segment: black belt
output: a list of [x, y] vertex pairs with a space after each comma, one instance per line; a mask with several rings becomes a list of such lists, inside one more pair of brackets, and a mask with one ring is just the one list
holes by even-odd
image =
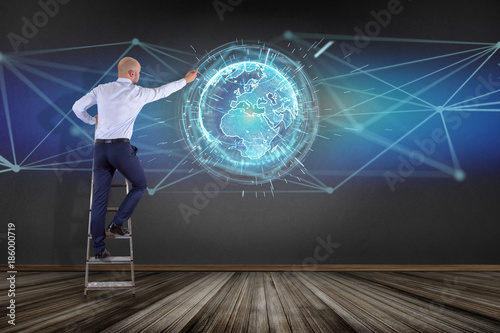
[[95, 143], [109, 143], [126, 142], [130, 142], [130, 140], [126, 138], [120, 138], [116, 139], [95, 139]]

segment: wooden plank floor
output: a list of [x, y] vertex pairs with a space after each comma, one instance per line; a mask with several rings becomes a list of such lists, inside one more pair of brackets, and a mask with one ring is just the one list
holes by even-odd
[[[102, 291], [90, 291], [87, 298], [83, 297], [83, 272], [18, 272], [16, 279], [16, 326], [9, 325], [4, 312], [9, 301], [6, 280], [0, 282], [0, 303], [3, 313], [0, 325], [0, 332], [258, 332], [483, 332], [500, 332], [500, 272], [136, 272], [137, 295], [133, 298], [129, 290]], [[91, 281], [123, 280], [130, 276], [124, 272], [99, 272], [91, 274]]]

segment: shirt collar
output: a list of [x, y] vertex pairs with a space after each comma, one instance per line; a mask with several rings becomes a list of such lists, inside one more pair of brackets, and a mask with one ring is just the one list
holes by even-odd
[[133, 82], [129, 79], [125, 78], [119, 78], [115, 81], [118, 82], [127, 83], [131, 84]]

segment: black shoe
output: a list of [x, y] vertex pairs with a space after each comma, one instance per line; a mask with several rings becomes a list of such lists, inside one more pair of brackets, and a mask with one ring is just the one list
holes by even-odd
[[108, 225], [107, 231], [111, 233], [123, 236], [129, 236], [128, 230], [122, 226], [115, 225], [113, 221], [109, 226]]
[[110, 257], [110, 254], [105, 248], [104, 251], [100, 253], [96, 253], [95, 255], [95, 259], [97, 259], [101, 260], [108, 257], [109, 255]]

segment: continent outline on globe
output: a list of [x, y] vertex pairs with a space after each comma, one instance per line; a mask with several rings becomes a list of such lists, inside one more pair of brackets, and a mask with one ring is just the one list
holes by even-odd
[[[231, 109], [221, 118], [220, 127], [221, 131], [227, 136], [241, 139], [242, 148], [238, 149], [242, 157], [257, 159], [262, 157], [272, 149], [272, 142], [280, 132], [279, 127], [283, 123], [284, 128], [288, 128], [298, 113], [298, 107], [295, 93], [291, 87], [279, 86], [272, 91], [268, 91], [273, 80], [269, 77], [272, 73], [279, 81], [289, 83], [285, 77], [278, 71], [266, 65], [252, 62], [236, 64], [227, 68], [216, 81], [222, 80], [227, 81], [231, 79], [241, 84], [241, 77], [248, 73], [257, 73], [258, 79], [253, 78], [243, 83], [243, 92], [238, 88], [233, 92], [236, 99], [230, 102]], [[281, 93], [285, 87], [291, 97], [283, 97]], [[262, 93], [262, 81], [267, 79], [267, 85]], [[242, 66], [244, 70], [239, 70]]]

